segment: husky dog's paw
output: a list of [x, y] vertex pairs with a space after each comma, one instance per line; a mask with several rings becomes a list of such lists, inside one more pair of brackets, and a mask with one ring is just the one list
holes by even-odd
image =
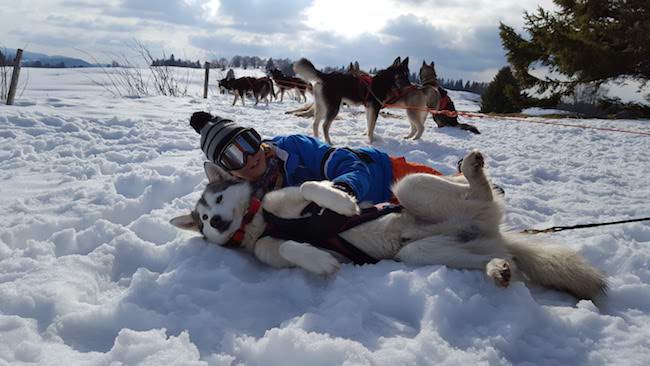
[[328, 181], [308, 181], [301, 185], [300, 190], [306, 200], [314, 202], [321, 207], [326, 208], [345, 216], [351, 216], [361, 213], [354, 197], [341, 190], [334, 187], [332, 182]]
[[298, 267], [302, 268], [307, 271], [319, 275], [328, 276], [332, 275], [338, 271], [340, 267], [340, 264], [336, 258], [329, 253], [314, 247], [310, 245], [289, 240], [283, 243], [279, 248], [280, 254], [287, 260]]
[[508, 287], [512, 276], [512, 273], [510, 264], [507, 260], [499, 258], [495, 258], [489, 261], [486, 267], [486, 272], [489, 277], [493, 280], [496, 285], [503, 288]]
[[460, 171], [468, 178], [474, 177], [481, 172], [484, 167], [485, 163], [484, 158], [481, 152], [477, 150], [472, 150], [460, 163]]

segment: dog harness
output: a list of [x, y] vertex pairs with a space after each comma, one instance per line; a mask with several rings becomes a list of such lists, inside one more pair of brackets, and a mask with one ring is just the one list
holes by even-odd
[[450, 107], [451, 100], [446, 90], [442, 88], [438, 88], [439, 91], [442, 96], [442, 98], [439, 105], [439, 110], [451, 110]]
[[357, 78], [359, 83], [359, 87], [367, 89], [366, 90], [366, 92], [363, 98], [363, 105], [366, 106], [371, 92], [373, 77], [370, 75], [366, 74], [362, 74], [355, 77]]
[[249, 206], [240, 226], [230, 239], [222, 246], [229, 247], [234, 247], [232, 248], [240, 247], [245, 235], [245, 229], [248, 224], [250, 224], [262, 205], [260, 200], [252, 196]]
[[355, 77], [358, 79], [360, 87], [365, 88], [366, 92], [363, 98], [363, 105], [367, 106], [369, 97], [372, 95], [382, 107], [386, 104], [390, 104], [393, 103], [404, 96], [410, 93], [417, 88], [417, 85], [411, 85], [407, 87], [400, 89], [395, 88], [391, 89], [391, 95], [386, 100], [382, 101], [377, 98], [372, 92], [373, 76], [366, 74], [362, 74]]
[[336, 252], [342, 255], [358, 265], [378, 263], [378, 261], [343, 238], [340, 233], [388, 214], [401, 211], [403, 206], [388, 204], [379, 205], [361, 210], [361, 214], [349, 217], [341, 215], [330, 210], [323, 208], [312, 202], [301, 212], [301, 216], [307, 214], [307, 216], [294, 219], [287, 219], [279, 217], [266, 210], [262, 210], [267, 227], [262, 236], [268, 236], [281, 239], [307, 243], [319, 248]]

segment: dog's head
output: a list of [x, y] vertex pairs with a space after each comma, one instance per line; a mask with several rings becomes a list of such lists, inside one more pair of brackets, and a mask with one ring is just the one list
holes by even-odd
[[420, 79], [423, 84], [432, 83], [438, 82], [437, 81], [437, 74], [436, 74], [434, 62], [432, 62], [428, 65], [423, 59], [423, 63], [420, 69], [419, 74]]
[[274, 68], [270, 70], [271, 77], [274, 79], [280, 79], [284, 77], [284, 75], [279, 69], [275, 68]]
[[407, 57], [402, 62], [401, 57], [397, 57], [394, 61], [392, 65], [385, 69], [378, 72], [376, 76], [372, 80], [384, 80], [392, 85], [396, 89], [400, 89], [410, 85], [409, 76], [410, 75], [408, 66], [409, 58]]
[[218, 166], [210, 162], [205, 162], [204, 167], [209, 182], [192, 211], [188, 214], [173, 218], [170, 223], [179, 228], [199, 232], [209, 241], [221, 245], [225, 245], [241, 225], [248, 208], [252, 194], [252, 188], [249, 182], [238, 180]]
[[228, 90], [232, 89], [232, 79], [225, 78], [225, 79], [220, 80], [219, 79], [218, 84], [221, 94], [223, 94], [227, 93]]

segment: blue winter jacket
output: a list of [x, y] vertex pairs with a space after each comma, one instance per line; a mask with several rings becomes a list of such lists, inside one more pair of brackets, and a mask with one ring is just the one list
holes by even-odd
[[289, 135], [287, 136], [277, 136], [270, 141], [275, 148], [276, 154], [284, 164], [284, 186], [297, 186], [306, 181], [321, 180], [329, 180], [335, 183], [340, 182], [348, 185], [354, 192], [356, 197], [359, 202], [369, 201], [373, 203], [387, 202], [392, 196], [390, 189], [393, 177], [392, 170], [392, 164], [388, 155], [374, 148], [360, 148], [356, 149], [340, 148], [334, 148], [314, 138], [304, 135]]

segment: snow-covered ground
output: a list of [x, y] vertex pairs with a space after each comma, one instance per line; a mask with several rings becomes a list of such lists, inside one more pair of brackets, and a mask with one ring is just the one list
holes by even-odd
[[[556, 241], [577, 250], [608, 275], [611, 291], [600, 310], [588, 301], [577, 302], [568, 295], [516, 283], [506, 289], [497, 288], [478, 271], [458, 270], [437, 266], [413, 267], [389, 261], [363, 267], [344, 265], [336, 278], [319, 278], [297, 269], [276, 270], [260, 264], [248, 255], [211, 245], [168, 224], [170, 218], [191, 209], [205, 183], [198, 137], [188, 124], [190, 114], [198, 109], [229, 117], [266, 135], [310, 133], [312, 121], [283, 114], [301, 104], [291, 100], [266, 106], [231, 106], [232, 97], [214, 94], [202, 100], [202, 70], [192, 70], [191, 97], [114, 98], [92, 81], [103, 79], [101, 70], [83, 69], [47, 70], [23, 70], [29, 84], [15, 106], [0, 106], [0, 364], [83, 365], [470, 365], [649, 365], [650, 355], [650, 221], [540, 235], [540, 239]], [[514, 230], [645, 217], [650, 216], [650, 136], [537, 124], [497, 118], [465, 119], [482, 130], [480, 136], [453, 129], [434, 129], [431, 119], [421, 141], [402, 140], [409, 128], [400, 111], [390, 110], [392, 118], [379, 117], [375, 146], [413, 161], [429, 164], [447, 174], [454, 173], [457, 160], [474, 147], [486, 153], [489, 174], [506, 192], [506, 224]], [[332, 128], [332, 139], [340, 145], [365, 146], [363, 111], [344, 108]], [[570, 120], [575, 124], [649, 132], [650, 121]], [[459, 110], [478, 110], [475, 96], [450, 92]]]

